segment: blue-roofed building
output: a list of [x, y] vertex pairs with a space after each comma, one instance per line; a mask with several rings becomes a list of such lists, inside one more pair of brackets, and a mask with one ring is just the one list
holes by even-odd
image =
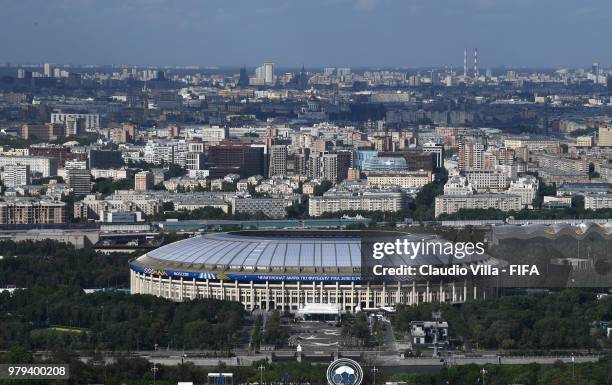
[[370, 159], [375, 158], [378, 156], [378, 151], [374, 150], [355, 150], [353, 153], [353, 167], [361, 169], [363, 169], [364, 163], [365, 163], [370, 160]]
[[366, 171], [399, 171], [408, 170], [408, 165], [404, 157], [373, 157], [364, 162], [362, 170]]

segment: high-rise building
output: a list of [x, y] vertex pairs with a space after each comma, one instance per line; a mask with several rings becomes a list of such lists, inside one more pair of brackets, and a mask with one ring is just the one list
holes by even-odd
[[435, 154], [436, 164], [436, 168], [440, 168], [444, 167], [444, 146], [440, 144], [438, 144], [431, 142], [426, 142], [422, 147], [422, 151], [426, 153], [431, 153]]
[[238, 82], [238, 86], [243, 87], [247, 87], [249, 84], [249, 78], [247, 72], [246, 66], [243, 66], [240, 70], [239, 78]]
[[459, 170], [464, 170], [469, 169], [480, 170], [484, 168], [484, 152], [485, 148], [484, 144], [480, 141], [476, 140], [462, 140], [459, 146], [459, 160], [458, 162]]
[[[323, 152], [310, 155], [308, 163], [308, 177], [315, 179], [325, 179], [335, 183], [339, 182], [338, 169], [338, 154]], [[342, 154], [343, 162], [345, 161], [344, 156]], [[348, 173], [348, 167], [345, 172]]]
[[44, 63], [43, 69], [45, 78], [46, 77], [52, 77], [53, 73], [53, 71], [52, 67], [50, 63]]
[[254, 81], [256, 85], [274, 85], [274, 64], [270, 62], [266, 62], [261, 66], [256, 68]]
[[66, 168], [65, 170], [66, 184], [72, 191], [75, 196], [82, 196], [91, 193], [91, 175], [90, 170], [81, 168]]
[[136, 191], [146, 191], [152, 189], [154, 185], [154, 174], [150, 171], [142, 171], [135, 174], [135, 183], [134, 187]]
[[270, 62], [266, 62], [265, 64], [264, 62], [264, 83], [267, 85], [273, 85], [274, 83], [274, 64]]
[[322, 154], [321, 158], [322, 166], [322, 174], [321, 176], [325, 179], [330, 181], [334, 183], [338, 182], [338, 154]]
[[299, 175], [308, 175], [309, 160], [310, 150], [309, 148], [300, 148], [294, 156], [294, 174]]
[[337, 157], [337, 181], [340, 182], [344, 180], [348, 179], [349, 170], [352, 164], [352, 155], [353, 155], [351, 151], [339, 151], [336, 153]]
[[189, 170], [203, 170], [206, 168], [205, 165], [205, 154], [202, 152], [188, 152], [186, 155], [186, 168]]
[[287, 145], [271, 145], [269, 151], [269, 157], [270, 161], [269, 166], [269, 176], [274, 176], [278, 175], [283, 176], [287, 175]]

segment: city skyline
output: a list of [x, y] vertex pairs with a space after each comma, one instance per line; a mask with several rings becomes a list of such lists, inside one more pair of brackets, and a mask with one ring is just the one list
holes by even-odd
[[204, 4], [191, 1], [178, 3], [161, 0], [139, 0], [128, 3], [91, 1], [79, 2], [65, 0], [46, 2], [29, 1], [6, 4], [0, 17], [0, 33], [5, 37], [0, 58], [2, 62], [105, 64], [229, 66], [245, 64], [250, 67], [269, 60], [281, 67], [305, 65], [309, 67], [333, 66], [411, 68], [452, 65], [461, 71], [463, 49], [479, 48], [481, 68], [505, 66], [538, 68], [587, 67], [593, 62], [612, 62], [612, 54], [605, 51], [597, 38], [605, 34], [605, 16], [612, 6], [600, 0], [586, 5], [574, 0], [558, 2], [542, 1], [535, 4], [526, 1], [502, 2], [496, 0], [480, 1], [465, 0], [451, 3], [414, 1], [402, 2], [379, 0], [319, 0], [307, 3], [272, 0], [266, 3], [235, 1], [227, 3], [212, 1]]

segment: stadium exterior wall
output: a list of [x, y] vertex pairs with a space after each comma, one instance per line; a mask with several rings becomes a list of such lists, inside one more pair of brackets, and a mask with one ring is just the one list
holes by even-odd
[[213, 279], [196, 280], [196, 278], [186, 279], [182, 277], [176, 278], [135, 271], [131, 269], [131, 294], [149, 294], [177, 301], [182, 301], [203, 298], [237, 301], [242, 303], [246, 310], [265, 309], [275, 309], [292, 312], [309, 303], [335, 304], [341, 311], [354, 312], [366, 308], [376, 308], [394, 306], [399, 304], [410, 305], [434, 302], [455, 304], [478, 299], [485, 299], [494, 295], [490, 288], [478, 287], [467, 282], [435, 283], [413, 283], [408, 284], [400, 282], [386, 283], [342, 283], [338, 281], [331, 283], [321, 281], [303, 282], [268, 281], [260, 282], [244, 282]]
[[[399, 304], [412, 305], [423, 303], [447, 303], [452, 304], [487, 298], [495, 296], [495, 289], [470, 280], [422, 281], [378, 281], [362, 280], [358, 272], [347, 270], [342, 266], [334, 272], [325, 269], [312, 271], [310, 265], [300, 269], [286, 269], [280, 272], [276, 266], [265, 269], [257, 267], [253, 270], [229, 268], [217, 265], [217, 271], [207, 260], [200, 264], [186, 264], [183, 257], [199, 247], [200, 241], [194, 238], [179, 245], [158, 249], [130, 262], [130, 289], [132, 294], [147, 294], [179, 301], [207, 298], [242, 302], [246, 310], [263, 309], [267, 310], [276, 309], [283, 311], [296, 312], [307, 304], [320, 303], [335, 306], [342, 312], [355, 312], [360, 310], [394, 306]], [[232, 242], [247, 242], [236, 246], [235, 257], [244, 258], [245, 249], [261, 250], [251, 242], [292, 243], [299, 241], [291, 239], [259, 238], [246, 236], [242, 239], [242, 233], [204, 236], [203, 242], [229, 243], [225, 250], [232, 249]], [[355, 242], [354, 238], [335, 239], [322, 237], [301, 240], [300, 251], [310, 247], [312, 243], [338, 243], [333, 247], [342, 248], [337, 244]], [[200, 253], [214, 256], [218, 260], [217, 253], [210, 251], [207, 245]], [[277, 249], [278, 246], [261, 246]]]

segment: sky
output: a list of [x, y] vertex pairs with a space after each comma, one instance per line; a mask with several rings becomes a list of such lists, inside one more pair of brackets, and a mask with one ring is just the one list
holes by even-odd
[[286, 67], [318, 67], [331, 66], [413, 68], [452, 65], [460, 71], [465, 47], [470, 53], [478, 47], [480, 68], [505, 66], [541, 68], [588, 67], [596, 61], [607, 67], [612, 63], [612, 44], [610, 40], [609, 17], [612, 13], [612, 1], [608, 0], [17, 0], [0, 0], [0, 62], [24, 63], [178, 65], [223, 66], [256, 66], [267, 60]]

